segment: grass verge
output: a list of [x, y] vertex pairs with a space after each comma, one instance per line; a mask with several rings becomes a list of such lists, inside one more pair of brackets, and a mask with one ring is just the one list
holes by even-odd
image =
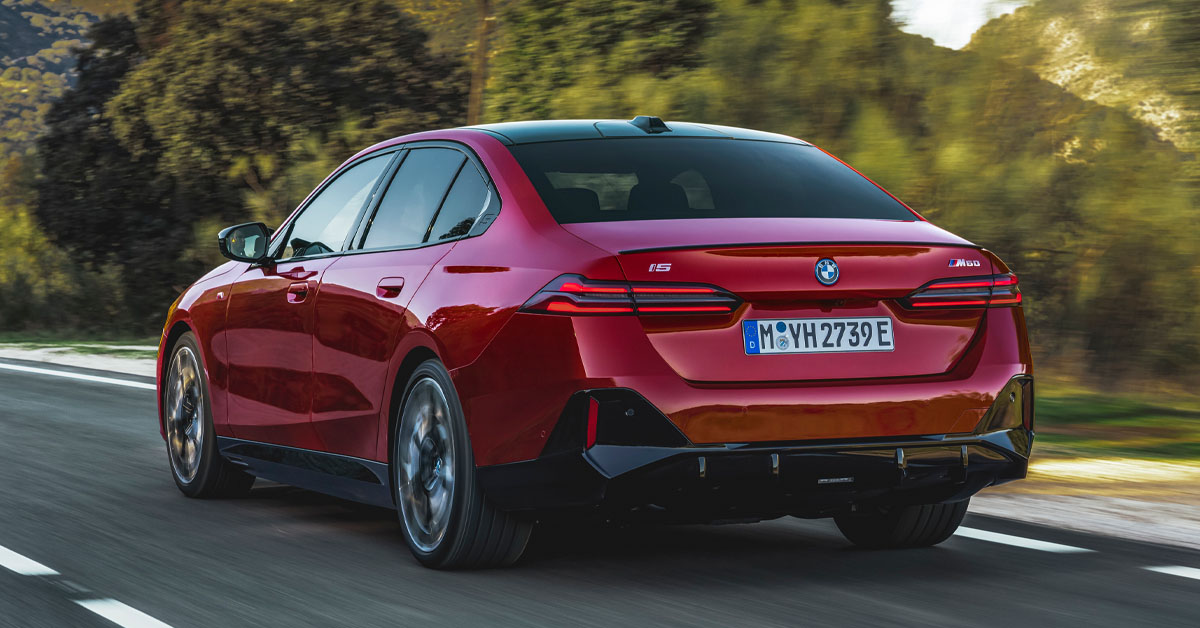
[[1122, 395], [1087, 390], [1050, 388], [1037, 390], [1035, 417], [1037, 432], [1034, 455], [1060, 457], [1138, 458], [1169, 460], [1200, 460], [1200, 398], [1180, 395]]
[[155, 337], [101, 337], [89, 339], [77, 339], [65, 340], [59, 337], [34, 333], [8, 333], [0, 333], [0, 348], [10, 348], [32, 350], [49, 349], [55, 351], [63, 351], [77, 354], [135, 358], [155, 358], [157, 353], [156, 347], [159, 339]]

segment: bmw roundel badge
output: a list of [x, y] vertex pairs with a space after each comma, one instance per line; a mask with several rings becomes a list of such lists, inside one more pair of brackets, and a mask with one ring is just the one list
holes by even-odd
[[830, 258], [822, 258], [816, 263], [815, 270], [816, 279], [823, 285], [830, 286], [836, 283], [840, 276], [840, 272], [837, 263]]

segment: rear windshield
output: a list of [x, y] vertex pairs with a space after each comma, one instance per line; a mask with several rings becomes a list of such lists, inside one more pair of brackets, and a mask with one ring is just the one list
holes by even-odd
[[697, 218], [778, 217], [858, 218], [900, 220], [915, 220], [914, 214], [866, 179], [813, 146], [787, 143], [713, 138], [621, 138], [535, 143], [509, 146], [558, 223]]

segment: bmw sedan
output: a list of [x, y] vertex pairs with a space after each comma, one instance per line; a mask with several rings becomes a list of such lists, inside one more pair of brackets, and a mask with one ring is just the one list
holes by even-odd
[[874, 548], [928, 547], [952, 535], [976, 491], [1025, 476], [1033, 436], [1032, 367], [1017, 277], [995, 254], [935, 226], [845, 163], [803, 140], [764, 132], [640, 116], [634, 119], [503, 123], [407, 135], [369, 147], [339, 166], [275, 231], [255, 222], [226, 228], [217, 239], [228, 262], [199, 279], [171, 305], [161, 340], [158, 376], [161, 429], [175, 483], [188, 497], [236, 496], [262, 478], [397, 510], [404, 538], [418, 560], [431, 568], [507, 566], [520, 558], [538, 521], [586, 516], [616, 521], [706, 522], [831, 517], [852, 544]]

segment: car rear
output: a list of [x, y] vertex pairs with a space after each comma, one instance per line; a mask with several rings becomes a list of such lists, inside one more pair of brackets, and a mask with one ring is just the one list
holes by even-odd
[[580, 368], [562, 368], [545, 387], [568, 392], [535, 459], [480, 469], [493, 498], [510, 509], [604, 504], [629, 511], [662, 511], [686, 519], [833, 514], [866, 505], [960, 501], [986, 486], [1024, 476], [1032, 435], [1032, 375], [1017, 276], [993, 254], [931, 225], [875, 184], [814, 146], [782, 136], [741, 138], [732, 133], [709, 137], [629, 137], [524, 143], [508, 147], [563, 230], [616, 258], [621, 276], [591, 277], [568, 268], [525, 301], [509, 326], [573, 347]]

